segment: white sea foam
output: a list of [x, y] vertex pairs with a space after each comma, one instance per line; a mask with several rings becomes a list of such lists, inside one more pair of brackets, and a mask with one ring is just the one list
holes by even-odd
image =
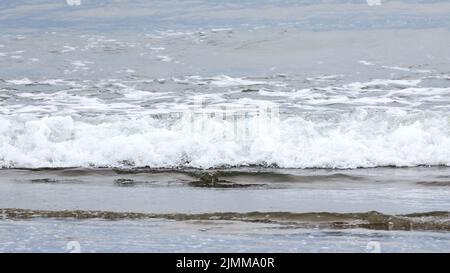
[[421, 80], [400, 80], [380, 79], [375, 79], [368, 82], [356, 82], [345, 85], [344, 84], [344, 88], [356, 90], [359, 90], [367, 88], [374, 88], [378, 86], [402, 87], [412, 87], [417, 86], [420, 82], [421, 84]]
[[61, 50], [62, 53], [66, 53], [74, 51], [78, 48], [74, 47], [71, 46], [66, 45], [64, 45], [66, 46], [63, 46], [63, 50]]
[[218, 75], [220, 76], [209, 77], [193, 76], [189, 76], [182, 78], [173, 78], [174, 82], [185, 84], [204, 85], [210, 85], [220, 87], [248, 86], [257, 85], [262, 85], [266, 84], [270, 85], [279, 86], [284, 85], [277, 82], [264, 81], [260, 80], [254, 80], [243, 78], [237, 78], [224, 75]]
[[286, 119], [277, 124], [264, 128], [255, 128], [256, 124], [269, 124], [274, 120], [268, 119], [258, 123], [251, 121], [247, 123], [250, 138], [228, 138], [223, 136], [235, 134], [234, 122], [204, 117], [193, 120], [182, 119], [170, 125], [161, 123], [160, 119], [150, 118], [98, 120], [91, 122], [76, 120], [69, 116], [52, 116], [32, 119], [19, 116], [0, 116], [0, 165], [4, 167], [28, 167], [121, 166], [131, 164], [135, 166], [167, 167], [184, 166], [207, 168], [211, 167], [258, 164], [274, 164], [280, 167], [305, 168], [309, 167], [326, 168], [350, 168], [383, 166], [450, 165], [450, 118], [449, 114], [425, 113], [412, 114], [401, 110], [392, 110], [382, 113], [371, 113], [364, 111], [321, 117], [295, 117]]
[[81, 5], [81, 0], [66, 0], [67, 5], [72, 6], [77, 6]]
[[22, 85], [31, 84], [34, 82], [32, 81], [31, 80], [27, 78], [22, 78], [24, 79], [14, 79], [5, 81], [9, 84], [16, 85]]
[[215, 33], [220, 32], [231, 32], [232, 30], [232, 28], [214, 28], [210, 30]]
[[166, 55], [159, 55], [157, 56], [158, 60], [165, 62], [171, 62], [172, 60], [172, 58], [170, 56]]
[[160, 98], [164, 98], [173, 97], [167, 93], [159, 92], [153, 92], [143, 91], [139, 90], [129, 89], [131, 91], [124, 93], [124, 97], [128, 99], [135, 100], [140, 100], [146, 98], [152, 97], [154, 98], [156, 97], [160, 99]]
[[319, 76], [306, 78], [306, 80], [311, 81], [320, 82], [333, 81], [337, 80], [343, 76], [344, 75], [323, 75]]
[[163, 47], [150, 47], [151, 50], [156, 51], [162, 51], [166, 49]]
[[374, 64], [374, 63], [364, 60], [360, 60], [359, 63], [367, 66], [373, 66]]
[[393, 66], [382, 66], [382, 68], [394, 70], [409, 72], [424, 73], [429, 73], [433, 72], [431, 70], [421, 69], [414, 69], [405, 67]]
[[87, 64], [87, 62], [76, 60], [78, 61], [75, 61], [71, 62], [71, 64], [77, 67], [85, 67]]

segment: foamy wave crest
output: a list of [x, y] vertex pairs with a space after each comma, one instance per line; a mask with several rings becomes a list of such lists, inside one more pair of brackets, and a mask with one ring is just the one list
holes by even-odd
[[164, 119], [148, 117], [121, 120], [87, 121], [78, 120], [69, 116], [55, 116], [30, 119], [8, 116], [0, 116], [0, 166], [5, 167], [23, 167], [27, 168], [48, 167], [145, 167], [194, 167], [203, 168], [250, 165], [277, 166], [283, 168], [347, 168], [389, 166], [450, 165], [450, 114], [426, 112], [412, 114], [401, 111], [369, 112], [361, 110], [350, 113], [316, 116], [301, 116], [286, 118], [276, 123], [271, 120], [256, 121], [251, 118], [245, 122], [245, 133], [239, 133], [234, 122], [206, 117], [191, 119], [182, 118], [169, 123]]

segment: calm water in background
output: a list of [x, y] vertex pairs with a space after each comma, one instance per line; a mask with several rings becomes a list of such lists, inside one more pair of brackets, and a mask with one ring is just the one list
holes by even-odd
[[[450, 4], [446, 1], [382, 1], [380, 5], [370, 5], [364, 1], [153, 1], [0, 1], [0, 166], [0, 207], [4, 220], [0, 220], [0, 251], [64, 251], [67, 241], [78, 240], [85, 251], [365, 251], [368, 241], [379, 241], [384, 251], [448, 251], [450, 169], [450, 50]], [[145, 213], [153, 216], [142, 219], [91, 217], [77, 221], [62, 213], [52, 218], [41, 211], [63, 212], [75, 210]], [[294, 213], [281, 220], [273, 215], [248, 221], [248, 212]], [[364, 214], [350, 217], [345, 213], [365, 213], [375, 210], [388, 218]], [[15, 209], [33, 210], [37, 217], [20, 216]], [[268, 116], [255, 115], [255, 110], [270, 109]], [[237, 216], [221, 218], [223, 212], [235, 212]], [[303, 213], [318, 213], [312, 221]], [[206, 219], [191, 216], [210, 213]], [[412, 213], [426, 213], [418, 217], [410, 217]]]

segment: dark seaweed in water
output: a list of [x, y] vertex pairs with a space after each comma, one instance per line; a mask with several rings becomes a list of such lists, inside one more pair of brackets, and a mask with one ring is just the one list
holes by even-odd
[[58, 180], [54, 179], [46, 178], [42, 178], [44, 179], [32, 179], [31, 182], [34, 183], [49, 183], [51, 184], [60, 182]]
[[136, 185], [136, 181], [132, 179], [116, 179], [114, 182], [115, 185], [125, 187], [130, 186], [134, 186]]
[[78, 183], [76, 184], [83, 183], [83, 181], [75, 179], [64, 179], [46, 178], [38, 178], [40, 179], [35, 179], [27, 180], [34, 184], [71, 184]]
[[245, 188], [257, 186], [262, 186], [262, 184], [242, 184], [236, 183], [229, 181], [220, 179], [219, 174], [217, 173], [199, 172], [201, 173], [193, 173], [194, 177], [198, 177], [197, 181], [190, 182], [189, 185], [195, 187], [219, 188]]
[[442, 187], [446, 187], [450, 186], [450, 181], [433, 181], [431, 182], [417, 182], [417, 184], [425, 186], [431, 186]]

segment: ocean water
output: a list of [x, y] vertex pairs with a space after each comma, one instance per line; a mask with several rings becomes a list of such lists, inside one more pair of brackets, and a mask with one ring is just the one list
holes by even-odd
[[[387, 252], [449, 251], [450, 129], [450, 3], [443, 1], [338, 0], [330, 1], [216, 1], [72, 0], [0, 1], [0, 212], [0, 251], [13, 252], [65, 251], [65, 241], [78, 240], [85, 251], [171, 251], [356, 252], [367, 251], [366, 244], [375, 241]], [[103, 243], [105, 234], [111, 234], [109, 243]], [[139, 236], [147, 232], [154, 234], [150, 237]]]

